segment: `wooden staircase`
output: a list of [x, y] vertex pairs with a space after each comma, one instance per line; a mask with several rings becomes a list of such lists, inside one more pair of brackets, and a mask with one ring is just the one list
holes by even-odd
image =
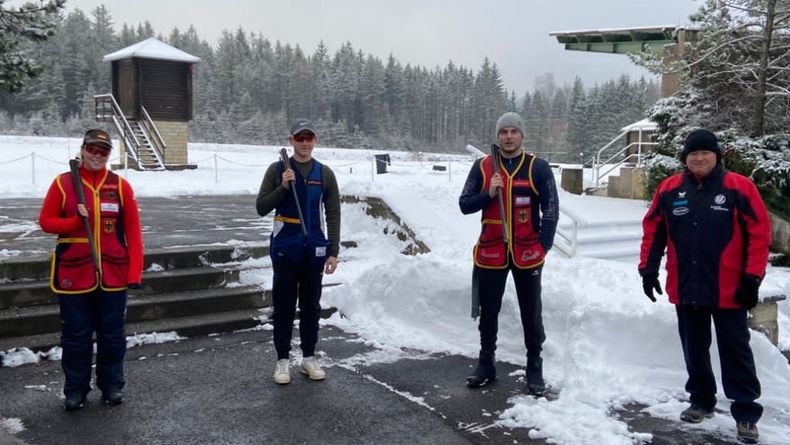
[[142, 113], [142, 119], [136, 119], [125, 116], [112, 94], [94, 95], [95, 105], [95, 120], [105, 122], [112, 122], [115, 126], [118, 133], [126, 148], [128, 165], [139, 170], [165, 170], [164, 157], [166, 145], [153, 122], [144, 107], [140, 106]]

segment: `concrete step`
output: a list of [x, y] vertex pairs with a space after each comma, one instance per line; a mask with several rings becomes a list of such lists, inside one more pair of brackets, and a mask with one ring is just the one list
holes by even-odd
[[[268, 244], [240, 246], [192, 246], [147, 250], [144, 257], [144, 270], [149, 270], [154, 263], [165, 269], [196, 267], [208, 264], [225, 263], [236, 261], [242, 261], [251, 258], [260, 258], [268, 255]], [[10, 281], [31, 280], [45, 280], [49, 278], [50, 266], [48, 255], [47, 256], [29, 257], [23, 259], [0, 261], [0, 288]]]
[[[222, 269], [207, 266], [191, 267], [143, 273], [141, 293], [146, 294], [152, 294], [213, 288], [220, 287], [238, 280], [239, 270], [234, 268]], [[51, 290], [47, 281], [11, 283], [0, 286], [0, 310], [18, 307], [24, 307], [53, 304], [57, 303], [57, 298]]]
[[[127, 336], [138, 334], [158, 332], [169, 332], [174, 331], [184, 337], [188, 337], [235, 331], [254, 327], [261, 323], [257, 318], [263, 315], [259, 309], [244, 309], [239, 310], [176, 318], [127, 323], [126, 330]], [[6, 351], [14, 348], [25, 347], [35, 351], [46, 351], [55, 346], [60, 346], [60, 331], [53, 331], [48, 333], [40, 334], [0, 338], [0, 351]]]
[[[197, 290], [155, 295], [130, 295], [127, 306], [127, 321], [131, 323], [192, 316], [199, 316], [232, 311], [257, 309], [271, 304], [271, 293], [256, 286], [241, 286], [229, 288]], [[55, 304], [51, 305], [16, 308], [0, 310], [0, 337], [14, 337], [56, 332], [60, 330], [59, 306]]]

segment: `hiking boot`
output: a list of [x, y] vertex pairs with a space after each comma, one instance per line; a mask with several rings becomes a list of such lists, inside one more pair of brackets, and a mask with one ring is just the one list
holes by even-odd
[[83, 394], [71, 394], [66, 397], [64, 403], [64, 409], [67, 411], [74, 411], [81, 410], [85, 406], [86, 400], [86, 396]]
[[527, 366], [526, 373], [528, 394], [536, 396], [542, 396], [546, 390], [545, 383], [542, 372], [542, 358], [538, 356], [536, 357], [527, 357]]
[[737, 438], [739, 442], [746, 444], [754, 444], [758, 443], [759, 435], [758, 429], [755, 422], [740, 421], [736, 423], [737, 431]]
[[495, 380], [496, 380], [495, 357], [494, 353], [481, 351], [479, 355], [479, 361], [478, 365], [471, 375], [467, 376], [467, 386], [471, 388], [477, 388], [482, 387]]
[[123, 403], [124, 399], [124, 395], [122, 390], [116, 389], [111, 389], [102, 393], [102, 398], [105, 404], [112, 405], [119, 405]]
[[313, 356], [303, 357], [300, 368], [301, 373], [306, 375], [312, 380], [323, 380], [326, 378], [326, 374], [324, 370], [319, 366], [316, 360]]
[[289, 363], [289, 359], [279, 359], [276, 363], [275, 371], [273, 376], [275, 383], [283, 385], [290, 383], [291, 379], [290, 376]]
[[711, 418], [715, 415], [713, 410], [707, 410], [697, 405], [692, 404], [692, 405], [681, 413], [680, 418], [682, 421], [690, 423], [698, 423], [702, 422], [705, 418]]

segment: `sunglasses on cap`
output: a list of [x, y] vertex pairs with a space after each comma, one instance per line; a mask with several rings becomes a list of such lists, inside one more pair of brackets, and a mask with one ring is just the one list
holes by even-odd
[[85, 150], [90, 154], [96, 156], [105, 157], [109, 156], [111, 150], [107, 149], [107, 148], [91, 144], [85, 145]]
[[311, 133], [305, 132], [304, 132], [292, 136], [295, 141], [298, 142], [312, 141], [315, 137], [315, 135]]

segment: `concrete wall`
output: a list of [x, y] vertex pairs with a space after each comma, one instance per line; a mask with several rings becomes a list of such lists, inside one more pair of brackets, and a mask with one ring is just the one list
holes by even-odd
[[630, 199], [644, 199], [645, 195], [644, 176], [641, 168], [622, 167], [619, 171], [619, 176], [608, 176], [607, 196], [612, 197]]
[[154, 123], [165, 142], [167, 146], [165, 150], [165, 156], [164, 161], [166, 165], [177, 164], [186, 164], [188, 159], [187, 153], [188, 133], [188, 123], [176, 121], [154, 121]]
[[583, 190], [583, 170], [580, 168], [563, 168], [561, 172], [561, 188], [566, 191], [571, 193], [580, 195]]
[[772, 239], [771, 249], [774, 251], [781, 252], [790, 255], [790, 221], [785, 220], [771, 213]]

